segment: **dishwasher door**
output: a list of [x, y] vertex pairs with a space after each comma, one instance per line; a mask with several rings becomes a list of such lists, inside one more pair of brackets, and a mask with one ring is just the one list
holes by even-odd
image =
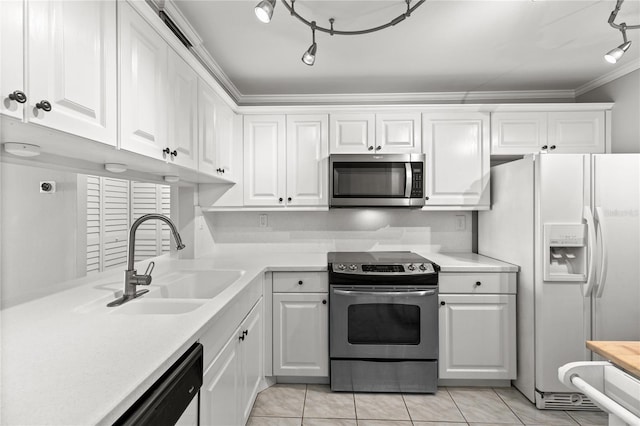
[[203, 345], [197, 342], [155, 383], [127, 412], [116, 421], [113, 425], [152, 425], [156, 426], [169, 425], [175, 425], [190, 404], [198, 404], [198, 398], [193, 401], [198, 395], [203, 382]]

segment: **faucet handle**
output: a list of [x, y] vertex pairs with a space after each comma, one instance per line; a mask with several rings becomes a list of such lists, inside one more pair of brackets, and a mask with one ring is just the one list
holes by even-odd
[[146, 275], [150, 276], [155, 266], [155, 262], [153, 261], [151, 261], [147, 267], [146, 271], [145, 271], [144, 275]]

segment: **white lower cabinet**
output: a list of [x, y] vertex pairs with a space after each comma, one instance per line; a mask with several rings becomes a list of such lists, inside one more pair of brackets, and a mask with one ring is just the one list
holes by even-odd
[[516, 345], [515, 332], [516, 328], [515, 295], [511, 294], [440, 294], [439, 299], [440, 303], [439, 320], [440, 324], [439, 347], [439, 379], [516, 379]]
[[273, 374], [277, 376], [309, 376], [328, 377], [328, 293], [273, 293], [273, 349], [274, 357]]
[[255, 400], [263, 373], [264, 344], [262, 300], [261, 298], [240, 325], [235, 331], [210, 365], [205, 367], [205, 371], [201, 393], [201, 425], [238, 425], [246, 423], [252, 406]]

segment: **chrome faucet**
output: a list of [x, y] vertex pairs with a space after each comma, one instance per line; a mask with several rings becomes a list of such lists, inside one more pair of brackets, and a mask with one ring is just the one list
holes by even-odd
[[122, 296], [114, 301], [111, 302], [106, 306], [111, 307], [118, 306], [142, 295], [150, 290], [137, 290], [137, 285], [149, 285], [152, 280], [151, 274], [155, 265], [154, 261], [150, 262], [144, 274], [138, 275], [134, 267], [135, 243], [135, 237], [136, 231], [141, 224], [147, 220], [156, 219], [165, 222], [170, 228], [175, 240], [177, 250], [181, 250], [185, 247], [174, 223], [167, 217], [163, 215], [154, 213], [144, 215], [137, 219], [132, 225], [129, 233], [128, 250], [128, 264], [125, 273], [124, 292]]

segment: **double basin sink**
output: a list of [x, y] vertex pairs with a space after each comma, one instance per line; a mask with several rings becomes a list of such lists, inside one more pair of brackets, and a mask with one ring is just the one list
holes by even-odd
[[[153, 278], [151, 285], [147, 286], [140, 286], [139, 289], [148, 289], [149, 292], [120, 306], [108, 309], [103, 299], [99, 304], [111, 314], [148, 315], [172, 315], [188, 313], [198, 308], [219, 294], [236, 281], [245, 273], [241, 270], [182, 270]], [[93, 308], [81, 310], [94, 312], [97, 305], [95, 302]]]

